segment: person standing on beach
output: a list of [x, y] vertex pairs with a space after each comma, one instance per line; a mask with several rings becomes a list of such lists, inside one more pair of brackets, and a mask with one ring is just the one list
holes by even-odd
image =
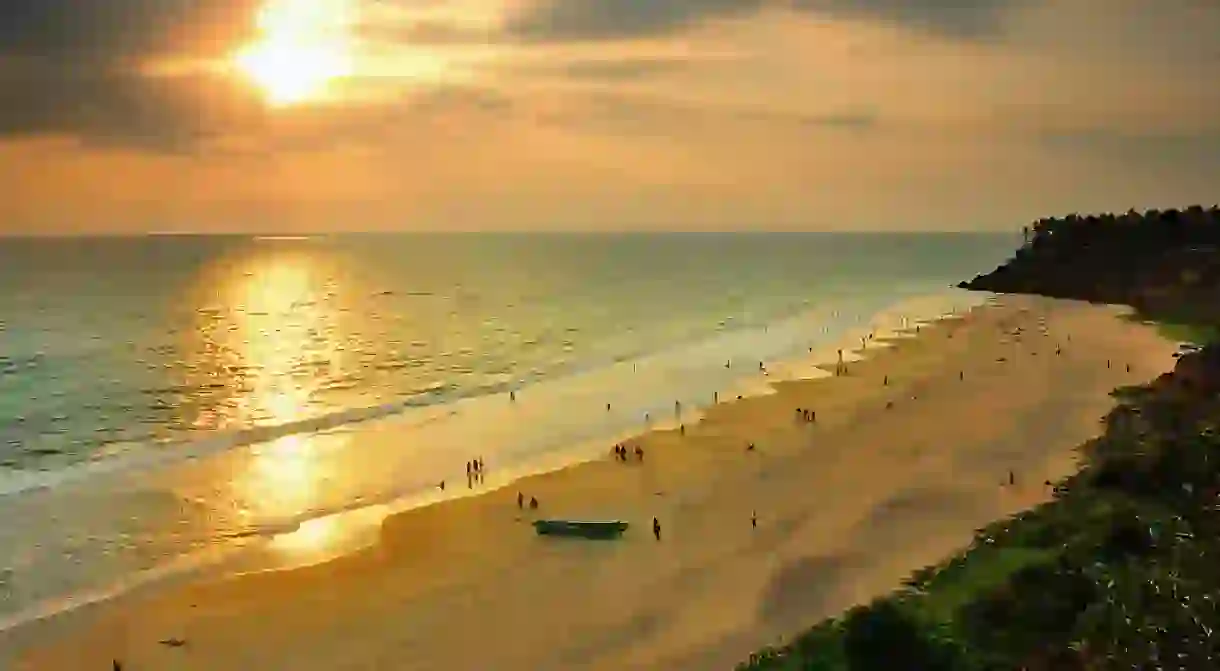
[[509, 398], [510, 402], [515, 402], [516, 398], [515, 391], [511, 390], [510, 391]]
[[517, 505], [519, 510], [524, 508], [524, 497], [522, 493], [518, 491], [517, 498]]
[[661, 526], [658, 519], [654, 517], [652, 525], [654, 536], [657, 542], [661, 540]]
[[757, 520], [756, 511], [752, 512], [751, 520], [752, 528], [755, 529], [757, 528]]

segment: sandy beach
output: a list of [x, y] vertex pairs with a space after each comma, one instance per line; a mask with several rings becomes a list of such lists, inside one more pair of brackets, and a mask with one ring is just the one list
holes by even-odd
[[[106, 669], [117, 658], [127, 671], [283, 669], [516, 670], [730, 669], [754, 650], [897, 586], [907, 574], [968, 544], [973, 530], [1050, 497], [1048, 482], [1073, 472], [1076, 446], [1096, 434], [1113, 388], [1147, 380], [1171, 368], [1176, 345], [1112, 307], [1030, 297], [1010, 297], [868, 351], [843, 377], [779, 383], [775, 394], [716, 405], [698, 423], [633, 439], [647, 454], [642, 463], [606, 459], [519, 481], [511, 487], [389, 517], [376, 547], [317, 566], [177, 587], [116, 600], [69, 617], [72, 627], [44, 621], [7, 634], [0, 645], [18, 651], [17, 668], [44, 671]], [[626, 537], [614, 543], [539, 539], [528, 524], [532, 518], [618, 518], [633, 523]], [[517, 492], [541, 501], [537, 513], [517, 510]], [[799, 409], [816, 410], [816, 424], [801, 420]], [[654, 516], [663, 526], [660, 542], [649, 531]]]

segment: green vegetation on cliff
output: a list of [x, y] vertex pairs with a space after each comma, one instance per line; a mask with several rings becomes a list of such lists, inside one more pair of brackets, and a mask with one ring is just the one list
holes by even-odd
[[1004, 293], [1029, 293], [1135, 305], [1143, 318], [1157, 319], [1174, 338], [1214, 344], [1180, 358], [1173, 372], [1147, 384], [1115, 391], [1119, 405], [1105, 417], [1105, 434], [1083, 446], [1083, 470], [1058, 485], [1053, 501], [979, 531], [971, 548], [939, 565], [916, 572], [898, 592], [813, 627], [783, 646], [754, 653], [737, 671], [985, 670], [1210, 669], [1220, 657], [1220, 344], [1214, 343], [1220, 324], [1220, 209], [1191, 208], [1187, 211], [1046, 220], [1034, 224], [1028, 244], [1005, 266], [962, 287]]

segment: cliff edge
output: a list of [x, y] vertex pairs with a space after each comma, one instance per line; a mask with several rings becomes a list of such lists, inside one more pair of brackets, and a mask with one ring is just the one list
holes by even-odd
[[1220, 206], [1193, 206], [1184, 210], [1152, 210], [1142, 213], [1131, 211], [1122, 215], [1070, 215], [1066, 217], [1040, 220], [1025, 229], [1025, 245], [1008, 261], [991, 272], [956, 285], [960, 288], [1001, 293], [1024, 293], [1134, 306], [1145, 318], [1196, 324], [1220, 324]]

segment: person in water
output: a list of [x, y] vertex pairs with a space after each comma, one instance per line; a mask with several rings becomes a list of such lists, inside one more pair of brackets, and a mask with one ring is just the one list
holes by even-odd
[[657, 542], [661, 540], [661, 526], [658, 519], [654, 517], [652, 525], [654, 536]]

